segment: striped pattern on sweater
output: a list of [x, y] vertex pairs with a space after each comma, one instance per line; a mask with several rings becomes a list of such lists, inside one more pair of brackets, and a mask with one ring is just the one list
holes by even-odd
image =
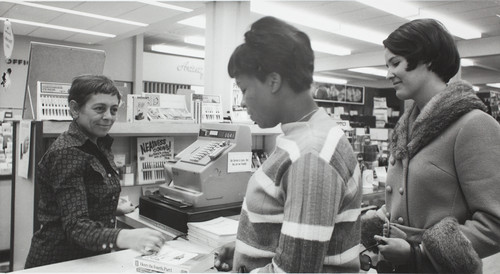
[[282, 129], [284, 134], [277, 137], [275, 150], [264, 164], [254, 173], [249, 182], [240, 218], [234, 260], [234, 270], [244, 265], [250, 270], [261, 272], [359, 272], [360, 212], [361, 194], [361, 177], [359, 167], [351, 147], [343, 132], [321, 108], [306, 122], [299, 122], [283, 125]]

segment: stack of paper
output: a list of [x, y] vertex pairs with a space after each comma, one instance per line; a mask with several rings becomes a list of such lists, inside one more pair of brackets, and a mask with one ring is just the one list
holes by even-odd
[[225, 244], [236, 240], [236, 236], [238, 225], [238, 221], [225, 217], [219, 217], [208, 221], [200, 222], [187, 222], [188, 230], [188, 234], [187, 238], [191, 241], [202, 244], [207, 245], [213, 248], [217, 248]]

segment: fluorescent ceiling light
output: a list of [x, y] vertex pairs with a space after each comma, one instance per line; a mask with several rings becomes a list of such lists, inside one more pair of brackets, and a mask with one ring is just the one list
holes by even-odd
[[5, 20], [9, 20], [10, 22], [22, 24], [35, 26], [54, 29], [80, 33], [98, 36], [108, 37], [113, 38], [117, 35], [105, 33], [86, 30], [73, 28], [66, 27], [41, 23], [29, 21], [15, 19], [0, 17], [0, 20], [5, 21]]
[[411, 20], [419, 18], [433, 18], [438, 20], [442, 22], [449, 31], [449, 32], [458, 37], [465, 39], [472, 39], [481, 38], [482, 35], [480, 31], [474, 28], [467, 24], [460, 21], [438, 13], [433, 11], [421, 10], [420, 16], [411, 19]]
[[460, 63], [462, 67], [466, 67], [473, 66], [476, 64], [472, 61], [474, 60], [463, 58], [462, 57]]
[[295, 9], [273, 2], [272, 3], [264, 1], [251, 1], [251, 11], [260, 14], [273, 16], [289, 22], [313, 28], [363, 41], [373, 43], [378, 45], [382, 45], [382, 41], [388, 36], [382, 33], [354, 26], [346, 24], [342, 24], [327, 17], [323, 17], [313, 13], [307, 13], [302, 10]]
[[5, 0], [5, 2], [16, 3], [14, 4], [29, 6], [31, 7], [43, 9], [55, 11], [64, 13], [71, 14], [88, 17], [104, 20], [133, 25], [140, 26], [148, 26], [148, 24], [127, 20], [121, 19], [105, 16], [89, 13], [83, 12], [67, 9], [50, 6], [21, 1], [17, 1]]
[[388, 76], [387, 75], [387, 70], [368, 67], [363, 67], [361, 68], [355, 68], [347, 69], [350, 71], [367, 74], [374, 75], [384, 77]]
[[463, 39], [473, 39], [481, 37], [481, 32], [467, 24], [451, 18], [445, 15], [432, 11], [419, 8], [408, 2], [397, 0], [357, 0], [361, 3], [406, 19], [411, 20], [423, 18], [432, 18], [441, 21], [452, 34]]
[[251, 11], [260, 14], [273, 16], [281, 19], [290, 22], [313, 28], [363, 41], [373, 43], [378, 45], [382, 45], [382, 41], [388, 36], [382, 33], [346, 24], [342, 24], [327, 17], [322, 17], [312, 13], [307, 13], [302, 10], [294, 9], [283, 5], [279, 5], [274, 2], [273, 3], [262, 1], [251, 1]]
[[316, 82], [325, 83], [338, 84], [343, 85], [347, 83], [347, 80], [343, 79], [330, 77], [322, 76], [318, 76], [314, 75], [313, 78], [314, 81]]
[[285, 6], [274, 3], [263, 1], [250, 1], [250, 7], [251, 11], [256, 13], [273, 16], [289, 22], [291, 22], [302, 25], [317, 29], [323, 30], [329, 32], [339, 30], [340, 24], [328, 18], [319, 16], [317, 14], [304, 12], [303, 10], [299, 10], [295, 9]]
[[151, 46], [151, 50], [153, 51], [178, 55], [196, 57], [200, 58], [204, 58], [205, 54], [204, 50], [199, 50], [181, 47], [172, 46], [163, 44], [156, 44], [158, 45], [153, 45]]
[[184, 37], [184, 42], [187, 43], [201, 46], [205, 46], [205, 38], [201, 36], [188, 36]]
[[343, 56], [351, 54], [351, 50], [347, 48], [342, 47], [326, 43], [320, 42], [311, 41], [312, 46], [311, 44], [313, 50], [316, 51], [330, 54]]
[[382, 41], [386, 39], [388, 35], [383, 33], [351, 25], [345, 24], [341, 24], [341, 27], [339, 31], [335, 32], [337, 34], [355, 39], [364, 41], [379, 45], [382, 45]]
[[174, 5], [164, 3], [156, 1], [142, 0], [138, 0], [138, 2], [141, 2], [147, 4], [165, 8], [175, 10], [186, 12], [190, 12], [194, 10], [191, 9], [182, 7]]
[[413, 16], [418, 16], [420, 11], [418, 7], [401, 1], [395, 0], [356, 0], [359, 2], [377, 9], [390, 13], [399, 17], [405, 18]]
[[492, 83], [488, 84], [485, 85], [496, 88], [500, 88], [500, 83]]
[[199, 15], [197, 16], [192, 17], [179, 21], [178, 22], [178, 23], [195, 27], [203, 29], [207, 28], [206, 27], [206, 19], [205, 15]]

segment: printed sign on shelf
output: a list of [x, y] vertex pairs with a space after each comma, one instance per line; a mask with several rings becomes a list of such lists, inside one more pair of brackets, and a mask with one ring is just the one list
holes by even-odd
[[173, 137], [141, 137], [137, 139], [137, 160], [138, 182], [140, 184], [144, 184], [164, 182], [165, 178], [164, 171], [164, 165], [168, 160], [173, 158], [174, 148], [174, 141]]

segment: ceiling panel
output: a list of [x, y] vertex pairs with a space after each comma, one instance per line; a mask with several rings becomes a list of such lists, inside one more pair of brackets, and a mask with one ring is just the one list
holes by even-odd
[[[116, 17], [121, 18], [122, 15], [129, 13], [146, 5], [146, 4], [138, 2], [132, 1], [105, 1], [97, 3], [90, 1], [85, 2], [77, 2], [80, 3], [73, 8], [73, 9], [84, 12], [92, 13], [101, 15], [105, 16]], [[121, 19], [127, 19], [126, 17]]]
[[48, 23], [55, 18], [61, 14], [58, 12], [41, 9], [36, 9], [20, 5], [15, 5], [9, 9], [1, 16], [3, 17], [17, 19], [21, 20], [34, 21], [40, 23]]
[[[14, 35], [29, 36], [31, 36], [29, 35], [39, 27], [17, 24], [13, 26], [12, 25], [12, 30], [14, 34]], [[3, 28], [2, 26], [2, 30], [3, 32]], [[1, 26], [1, 22], [0, 24]]]
[[[88, 30], [97, 25], [102, 24], [106, 20], [91, 18], [87, 18], [85, 17], [68, 14], [62, 14], [55, 18], [49, 22], [48, 23], [50, 24], [67, 27], [75, 28], [79, 29]], [[124, 27], [126, 26], [125, 24]]]
[[[37, 27], [39, 28], [36, 28], [29, 34], [30, 36], [40, 38], [53, 40], [58, 41], [69, 41], [68, 39], [76, 34], [74, 32], [64, 31], [56, 31], [52, 29], [42, 28]], [[85, 35], [89, 37], [89, 39], [93, 39], [93, 36]], [[16, 33], [16, 30], [14, 30], [14, 33]]]
[[[175, 23], [181, 18], [187, 18], [204, 12], [205, 5], [213, 3], [212, 1], [161, 1], [166, 3], [193, 9], [193, 13], [189, 13], [157, 7], [134, 1], [35, 1], [36, 4], [47, 5], [141, 22], [151, 24], [147, 27], [140, 27], [29, 7], [22, 5], [0, 2], [0, 16], [84, 29], [114, 34], [119, 37], [113, 39], [17, 24], [12, 25], [15, 34], [68, 42], [87, 44], [98, 44], [115, 43], [122, 39], [143, 33], [145, 50], [149, 49], [151, 44], [162, 43], [190, 47], [198, 49], [203, 47], [185, 44], [182, 37], [190, 35], [204, 35], [204, 30]], [[282, 1], [278, 4], [300, 9], [305, 13], [328, 18], [343, 23], [367, 28], [387, 35], [408, 20], [364, 5], [355, 1]], [[462, 20], [483, 31], [483, 37], [500, 41], [500, 18], [496, 15], [500, 13], [500, 0], [480, 1], [413, 1], [409, 2], [424, 10], [439, 11], [457, 19]], [[322, 74], [335, 75], [359, 83], [375, 86], [384, 86], [389, 83], [382, 77], [372, 76], [346, 71], [344, 64], [359, 64], [358, 58], [383, 53], [383, 46], [341, 36], [294, 24], [309, 35], [312, 41], [329, 42], [352, 49], [352, 55], [341, 59], [319, 52], [315, 53], [317, 62], [323, 60], [342, 63], [343, 69], [325, 69]], [[471, 68], [463, 68], [462, 74], [476, 83], [497, 77], [500, 83], [500, 46], [492, 45], [497, 54], [475, 60], [481, 65]], [[264, 15], [251, 14], [251, 23]], [[374, 66], [385, 67], [383, 63], [379, 63]], [[308, 20], [305, 14], [303, 20]]]
[[95, 44], [99, 44], [105, 39], [107, 39], [105, 37], [93, 36], [91, 36], [83, 34], [75, 34], [70, 37], [69, 37], [64, 41], [75, 43], [90, 44], [88, 45]]

